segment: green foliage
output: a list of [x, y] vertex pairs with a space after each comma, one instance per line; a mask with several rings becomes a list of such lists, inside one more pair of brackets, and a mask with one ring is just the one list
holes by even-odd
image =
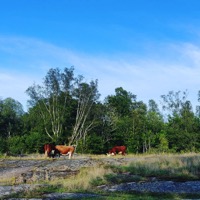
[[22, 132], [21, 133], [22, 125], [22, 117], [24, 113], [22, 106], [19, 102], [11, 98], [7, 98], [4, 100], [0, 101], [0, 137], [8, 137], [16, 135], [20, 135]]
[[99, 177], [99, 176], [95, 178], [90, 181], [90, 184], [93, 186], [97, 186], [101, 185], [106, 184], [105, 180], [101, 177]]
[[28, 135], [26, 135], [25, 140], [26, 149], [26, 153], [40, 153], [44, 152], [43, 147], [45, 143], [49, 143], [47, 141], [47, 137], [45, 133], [42, 134], [37, 132], [32, 132]]
[[[110, 148], [116, 145], [126, 145], [128, 153], [134, 153], [193, 152], [200, 152], [200, 109], [198, 108], [196, 114], [193, 112], [191, 102], [187, 100], [188, 91], [180, 92], [171, 91], [166, 95], [162, 95], [161, 100], [162, 111], [166, 111], [166, 115], [160, 113], [159, 106], [155, 101], [150, 99], [147, 106], [143, 101], [137, 101], [136, 96], [121, 87], [116, 87], [114, 95], [108, 95], [103, 103], [97, 101], [99, 97], [97, 80], [89, 83], [84, 82], [83, 76], [74, 77], [74, 67], [66, 68], [62, 71], [58, 68], [50, 69], [45, 77], [42, 85], [34, 85], [30, 87], [26, 91], [30, 98], [29, 102], [30, 106], [27, 113], [24, 112], [21, 104], [12, 98], [0, 99], [0, 141], [2, 145], [0, 147], [0, 153], [4, 153], [9, 151], [15, 154], [22, 152], [30, 153], [41, 152], [44, 143], [51, 142], [58, 144], [78, 144], [77, 151], [82, 153], [103, 154], [107, 152]], [[200, 98], [200, 91], [198, 95], [198, 101]]]
[[42, 153], [44, 152], [43, 147], [45, 143], [47, 143], [46, 137], [45, 134], [41, 134], [37, 132], [31, 132], [30, 134], [22, 136], [16, 136], [8, 138], [7, 141], [8, 144], [7, 147], [6, 147], [2, 145], [2, 152], [7, 152], [12, 155], [16, 155], [28, 153]]
[[7, 142], [8, 142], [6, 138], [0, 137], [0, 145], [1, 143], [0, 148], [0, 154], [2, 154], [6, 152], [7, 152], [8, 148], [8, 146]]
[[168, 152], [169, 148], [169, 144], [168, 140], [166, 136], [166, 132], [162, 131], [158, 134], [158, 141], [157, 150], [160, 152], [165, 153], [163, 152]]
[[34, 84], [34, 85], [29, 87], [26, 91], [30, 98], [29, 103], [32, 107], [37, 106], [38, 108], [38, 116], [43, 123], [44, 129], [47, 135], [52, 141], [57, 142], [60, 138], [63, 132], [63, 126], [65, 121], [68, 116], [66, 114], [68, 113], [66, 107], [69, 106], [70, 108], [72, 90], [75, 80], [73, 71], [75, 71], [73, 67], [69, 68], [71, 69], [65, 68], [62, 73], [61, 70], [57, 68], [53, 69], [51, 68], [48, 72], [44, 79], [43, 85], [38, 85]]
[[9, 138], [8, 139], [8, 152], [11, 154], [17, 155], [25, 153], [26, 151], [25, 137], [23, 136], [14, 136]]
[[133, 102], [136, 98], [136, 96], [129, 92], [128, 92], [121, 87], [117, 88], [116, 87], [115, 92], [117, 94], [113, 95], [109, 95], [106, 100], [107, 104], [111, 107], [115, 109], [116, 113], [120, 116], [125, 116], [130, 115], [131, 109], [132, 111]]
[[104, 147], [102, 140], [102, 138], [94, 133], [90, 135], [87, 138], [85, 145], [85, 153], [96, 154], [102, 154], [103, 152], [106, 153]]

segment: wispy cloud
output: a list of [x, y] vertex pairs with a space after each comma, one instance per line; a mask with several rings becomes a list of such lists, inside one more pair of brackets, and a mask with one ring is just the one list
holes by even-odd
[[161, 94], [167, 94], [170, 90], [179, 91], [184, 91], [187, 89], [189, 92], [189, 97], [192, 102], [196, 101], [200, 83], [200, 70], [199, 66], [200, 62], [200, 48], [192, 44], [167, 44], [160, 46], [155, 44], [153, 49], [157, 52], [150, 52], [142, 56], [137, 56], [137, 52], [132, 52], [127, 55], [123, 54], [102, 56], [103, 55], [88, 55], [82, 52], [75, 52], [58, 46], [34, 39], [26, 38], [0, 37], [0, 54], [3, 59], [0, 64], [0, 95], [2, 98], [11, 97], [26, 105], [27, 97], [25, 90], [35, 82], [40, 84], [48, 69], [57, 67], [61, 68], [75, 66], [75, 73], [81, 74], [89, 81], [92, 79], [99, 79], [99, 91], [102, 95], [102, 101], [107, 95], [114, 94], [115, 87], [122, 87], [126, 90], [136, 95], [138, 100], [143, 100], [146, 104], [150, 98], [159, 101]]

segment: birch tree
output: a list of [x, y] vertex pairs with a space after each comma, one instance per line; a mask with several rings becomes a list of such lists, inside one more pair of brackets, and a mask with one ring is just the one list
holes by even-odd
[[[48, 136], [52, 141], [57, 142], [61, 136], [63, 132], [64, 123], [74, 123], [73, 127], [72, 129], [68, 130], [68, 137], [65, 139], [68, 140], [69, 145], [76, 143], [81, 139], [85, 140], [87, 134], [94, 124], [92, 119], [88, 120], [89, 118], [92, 107], [99, 97], [99, 94], [97, 88], [97, 81], [91, 81], [89, 84], [85, 82], [83, 76], [74, 77], [74, 68], [72, 67], [69, 69], [65, 68], [63, 73], [58, 68], [54, 69], [50, 69], [44, 79], [43, 86], [35, 84], [27, 89], [27, 93], [30, 97], [29, 103], [33, 106], [39, 106], [39, 113], [43, 121], [45, 131]], [[76, 111], [75, 118], [74, 122], [70, 119], [66, 118], [66, 112], [74, 112], [69, 109], [72, 103], [77, 105]], [[69, 116], [72, 114], [70, 113]]]
[[176, 115], [180, 116], [181, 112], [181, 111], [183, 107], [187, 101], [188, 92], [187, 90], [182, 92], [180, 91], [176, 92], [172, 91], [168, 91], [170, 92], [166, 95], [161, 95], [162, 100], [161, 102], [163, 111], [167, 111], [169, 114]]
[[73, 89], [75, 81], [74, 75], [73, 71], [75, 71], [73, 67], [69, 68], [71, 69], [65, 68], [63, 73], [58, 68], [54, 69], [50, 69], [44, 79], [42, 87], [41, 85], [32, 84], [34, 85], [30, 87], [25, 91], [30, 96], [29, 104], [32, 106], [39, 106], [39, 114], [43, 121], [46, 133], [52, 140], [56, 142], [59, 138], [62, 132], [65, 112], [69, 97]]
[[76, 120], [73, 129], [71, 137], [69, 139], [69, 145], [74, 144], [75, 142], [76, 146], [80, 140], [86, 141], [85, 140], [88, 133], [94, 126], [94, 119], [88, 119], [91, 118], [90, 113], [91, 110], [93, 106], [100, 96], [97, 89], [98, 84], [97, 80], [95, 81], [91, 81], [88, 85], [88, 83], [83, 82], [83, 78], [84, 77], [80, 76], [77, 80], [77, 86], [78, 86], [74, 91], [74, 95], [77, 100], [77, 105]]

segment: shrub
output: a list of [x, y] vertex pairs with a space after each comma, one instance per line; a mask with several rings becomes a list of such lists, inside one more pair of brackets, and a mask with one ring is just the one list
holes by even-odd
[[8, 138], [8, 152], [12, 154], [21, 154], [25, 152], [26, 151], [26, 147], [25, 140], [24, 136], [16, 136]]
[[8, 149], [6, 148], [8, 148], [7, 141], [5, 138], [0, 137], [0, 145], [1, 143], [0, 148], [0, 154], [2, 154], [6, 152], [7, 152]]
[[26, 153], [42, 153], [43, 151], [43, 146], [46, 142], [46, 138], [47, 136], [43, 134], [36, 132], [31, 132], [28, 136], [27, 134], [25, 138], [26, 148]]

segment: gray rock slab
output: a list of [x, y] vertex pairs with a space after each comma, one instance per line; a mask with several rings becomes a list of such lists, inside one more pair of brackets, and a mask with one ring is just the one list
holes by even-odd
[[180, 193], [196, 194], [200, 194], [200, 181], [188, 181], [184, 182], [166, 181], [154, 181], [152, 182], [136, 182], [124, 183], [116, 185], [108, 186], [102, 186], [101, 190], [102, 189], [106, 191], [114, 192], [119, 191], [132, 191], [147, 192], [166, 193], [177, 193], [182, 194]]

